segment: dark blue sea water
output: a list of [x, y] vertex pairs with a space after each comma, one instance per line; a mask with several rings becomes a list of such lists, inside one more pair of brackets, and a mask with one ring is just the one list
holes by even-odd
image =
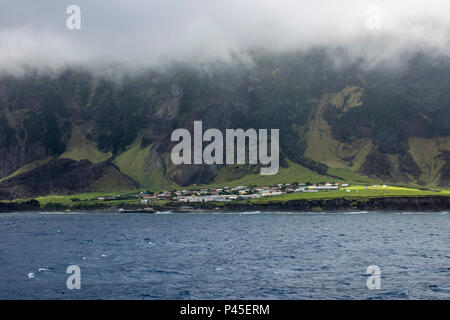
[[[267, 213], [247, 214], [108, 214], [94, 213], [82, 214], [20, 213], [0, 215], [0, 299], [433, 299], [450, 299], [450, 214], [444, 213], [381, 213], [344, 213], [308, 214]], [[81, 270], [81, 290], [68, 290], [66, 286], [66, 267], [77, 264]], [[381, 290], [369, 290], [366, 285], [367, 278], [366, 269], [371, 264], [381, 268]]]

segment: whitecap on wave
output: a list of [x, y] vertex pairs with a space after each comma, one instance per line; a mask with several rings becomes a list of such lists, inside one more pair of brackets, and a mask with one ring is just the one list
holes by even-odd
[[353, 215], [366, 214], [369, 212], [367, 211], [346, 211], [342, 212], [334, 212], [330, 214], [343, 215]]
[[83, 215], [86, 213], [78, 212], [40, 212], [37, 214], [44, 215]]
[[437, 214], [437, 212], [394, 212], [391, 214], [398, 215], [428, 215]]
[[259, 211], [250, 211], [248, 212], [241, 212], [238, 214], [247, 215], [262, 213]]

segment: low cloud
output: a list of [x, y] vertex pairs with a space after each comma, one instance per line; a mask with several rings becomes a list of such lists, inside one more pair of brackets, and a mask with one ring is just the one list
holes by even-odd
[[[1, 4], [0, 17], [0, 70], [21, 71], [24, 67], [56, 69], [68, 65], [101, 65], [118, 64], [137, 69], [164, 65], [175, 61], [199, 64], [217, 61], [230, 61], [237, 56], [245, 57], [247, 50], [257, 48], [276, 52], [294, 49], [304, 49], [318, 45], [342, 46], [352, 55], [365, 58], [369, 64], [398, 59], [407, 50], [429, 50], [437, 54], [449, 55], [450, 4], [447, 0], [409, 1], [322, 0], [308, 1], [284, 0], [232, 0], [222, 1], [200, 0], [130, 0], [126, 1], [110, 0], [34, 1], [16, 0]], [[81, 30], [67, 30], [66, 25], [66, 8], [73, 3], [81, 8]], [[375, 6], [380, 9], [379, 28], [370, 29], [368, 7]]]

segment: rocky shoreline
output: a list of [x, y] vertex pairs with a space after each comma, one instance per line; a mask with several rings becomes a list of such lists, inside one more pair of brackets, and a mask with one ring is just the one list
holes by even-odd
[[[328, 211], [347, 211], [356, 210], [379, 211], [425, 211], [429, 212], [450, 211], [450, 197], [440, 196], [425, 196], [423, 197], [388, 197], [352, 199], [344, 198], [324, 199], [306, 200], [308, 199], [293, 200], [282, 202], [272, 202], [256, 204], [251, 204], [243, 202], [238, 202], [228, 203], [218, 209], [222, 211], [291, 211], [295, 212]], [[193, 205], [194, 210], [199, 209], [212, 210], [217, 209], [213, 204], [201, 204]], [[163, 209], [170, 210], [171, 208], [167, 206]]]
[[[277, 201], [262, 203], [237, 202], [221, 203], [192, 203], [187, 206], [180, 203], [169, 203], [165, 205], [154, 205], [151, 207], [157, 211], [189, 212], [208, 211], [238, 212], [249, 211], [279, 211], [300, 212], [317, 211], [315, 212], [364, 210], [371, 211], [424, 211], [429, 212], [450, 211], [450, 197], [446, 196], [434, 196], [408, 197], [385, 197], [363, 198], [343, 198], [321, 199], [308, 200], [304, 199], [292, 200], [283, 202]], [[118, 212], [119, 207], [113, 207], [106, 203], [99, 203], [88, 205], [78, 205], [69, 207], [59, 204], [49, 204], [42, 208], [36, 200], [31, 200], [23, 203], [5, 202], [0, 202], [0, 212], [50, 211], [85, 211], [108, 212]], [[148, 206], [136, 204], [124, 204], [121, 208], [128, 210], [142, 210]]]

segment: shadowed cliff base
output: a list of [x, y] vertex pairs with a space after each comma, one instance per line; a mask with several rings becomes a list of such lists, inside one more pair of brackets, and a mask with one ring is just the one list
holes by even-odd
[[138, 184], [128, 177], [122, 174], [115, 165], [108, 161], [95, 164], [88, 160], [77, 161], [69, 159], [56, 159], [47, 163], [40, 167], [0, 182], [0, 199], [6, 200], [31, 198], [51, 194], [65, 195], [69, 194], [85, 192], [92, 192], [100, 188], [104, 189], [110, 186], [117, 190], [121, 189], [126, 190], [137, 188]]

